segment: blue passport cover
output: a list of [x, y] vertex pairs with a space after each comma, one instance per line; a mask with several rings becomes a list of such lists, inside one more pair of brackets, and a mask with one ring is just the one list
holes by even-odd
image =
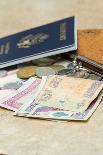
[[0, 39], [0, 68], [6, 67], [20, 63], [21, 63], [36, 59], [43, 57], [49, 56], [53, 55], [70, 51], [78, 49], [77, 48], [77, 32], [76, 27], [75, 16], [64, 19], [51, 23], [41, 26], [31, 29], [21, 32], [5, 37]]

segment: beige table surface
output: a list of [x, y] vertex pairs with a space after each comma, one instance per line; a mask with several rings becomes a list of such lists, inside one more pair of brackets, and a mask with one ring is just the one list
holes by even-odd
[[[56, 122], [30, 119], [13, 117], [11, 112], [7, 110], [0, 109], [0, 153], [5, 153], [8, 155], [84, 155], [103, 155], [103, 102], [98, 108], [92, 117], [89, 121], [85, 123], [77, 122]], [[101, 0], [41, 0], [0, 0], [0, 37], [1, 37], [34, 27], [41, 25], [63, 18], [73, 15], [77, 16], [77, 24], [78, 28], [103, 28], [103, 1]]]

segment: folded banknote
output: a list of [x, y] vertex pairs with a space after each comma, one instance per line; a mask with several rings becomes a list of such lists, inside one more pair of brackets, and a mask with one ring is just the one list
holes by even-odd
[[64, 110], [69, 110], [73, 112], [82, 112], [86, 110], [90, 104], [99, 94], [102, 91], [103, 87], [103, 81], [99, 81], [87, 79], [77, 78], [63, 76], [55, 75], [54, 76], [50, 76], [48, 77], [45, 85], [41, 91], [36, 102], [37, 104], [44, 105], [51, 107], [58, 108]]
[[[46, 80], [44, 85], [39, 93], [39, 95], [35, 98], [33, 102], [30, 102], [22, 105], [14, 114], [14, 115], [19, 116], [31, 117], [35, 118], [48, 119], [70, 120], [87, 120], [93, 113], [96, 109], [100, 103], [103, 97], [103, 83], [99, 82], [101, 81], [79, 79], [62, 76], [49, 76]], [[60, 105], [61, 103], [62, 105], [62, 106]], [[66, 98], [66, 102], [65, 100]]]
[[30, 78], [27, 82], [26, 80], [25, 84], [21, 87], [15, 92], [15, 91], [11, 94], [10, 95], [5, 97], [0, 100], [0, 106], [10, 110], [13, 110], [14, 111], [18, 109], [24, 104], [33, 102], [33, 101], [38, 94], [41, 90], [43, 86], [45, 83], [45, 76], [43, 79], [35, 78]]
[[66, 120], [64, 121], [76, 120], [85, 121], [89, 119], [96, 109], [101, 102], [103, 98], [103, 90], [99, 95], [89, 106], [84, 112], [74, 113], [71, 111], [67, 111], [59, 109], [57, 109], [55, 108], [42, 105], [39, 105], [35, 103], [35, 99], [34, 102], [27, 104], [24, 105], [15, 112], [14, 115], [18, 116], [22, 116], [30, 118], [36, 118], [54, 120]]

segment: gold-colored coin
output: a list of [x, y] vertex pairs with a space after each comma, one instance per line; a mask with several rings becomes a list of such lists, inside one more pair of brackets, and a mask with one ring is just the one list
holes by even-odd
[[25, 67], [21, 69], [17, 72], [17, 76], [20, 78], [25, 79], [27, 79], [33, 76], [35, 76], [36, 71], [37, 67], [38, 66], [27, 66], [29, 67]]

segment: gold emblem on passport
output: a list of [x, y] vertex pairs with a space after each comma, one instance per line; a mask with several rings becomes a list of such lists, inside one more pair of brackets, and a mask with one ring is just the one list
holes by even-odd
[[21, 39], [18, 44], [17, 43], [18, 48], [29, 48], [33, 45], [38, 44], [43, 42], [49, 38], [49, 35], [44, 33], [39, 33], [35, 35], [33, 35], [31, 34]]

